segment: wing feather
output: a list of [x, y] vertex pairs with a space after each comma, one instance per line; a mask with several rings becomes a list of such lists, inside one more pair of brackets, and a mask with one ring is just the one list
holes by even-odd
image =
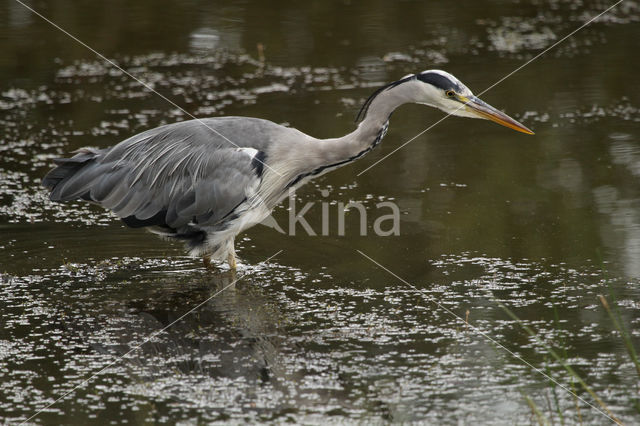
[[247, 193], [255, 190], [262, 178], [252, 161], [259, 152], [262, 159], [271, 133], [282, 127], [268, 121], [235, 117], [231, 119], [207, 119], [210, 123], [228, 134], [235, 133], [235, 143], [245, 147], [239, 149], [210, 130], [208, 126], [196, 121], [182, 122], [153, 129], [132, 137], [109, 149], [93, 152], [88, 160], [82, 159], [82, 167], [65, 176], [55, 169], [50, 173], [51, 181], [55, 178], [57, 184], [52, 188], [51, 198], [57, 200], [71, 200], [89, 194], [90, 199], [113, 211], [126, 222], [141, 226], [149, 224], [159, 224], [176, 229], [186, 227], [195, 220], [199, 226], [213, 226], [231, 214], [233, 210], [247, 198]]

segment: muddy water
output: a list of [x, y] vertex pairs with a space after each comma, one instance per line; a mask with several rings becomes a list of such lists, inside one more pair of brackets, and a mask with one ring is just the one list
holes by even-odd
[[[305, 216], [315, 236], [298, 225], [295, 237], [258, 225], [237, 241], [242, 264], [236, 285], [227, 270], [208, 275], [177, 246], [138, 230], [125, 229], [115, 217], [93, 205], [51, 203], [38, 183], [54, 158], [82, 146], [107, 147], [139, 131], [189, 117], [11, 0], [0, 5], [0, 397], [0, 422], [21, 422], [60, 398], [30, 421], [37, 423], [58, 423], [258, 421], [316, 423], [334, 422], [535, 423], [527, 397], [549, 421], [604, 425], [608, 418], [508, 353], [513, 352], [591, 404], [597, 405], [549, 354], [551, 347], [570, 363], [614, 414], [627, 423], [639, 423], [638, 374], [598, 296], [615, 294], [622, 322], [640, 348], [640, 120], [636, 46], [640, 5], [630, 0], [482, 96], [537, 132], [531, 138], [487, 122], [448, 118], [361, 176], [356, 175], [443, 116], [422, 106], [405, 106], [395, 113], [385, 142], [363, 160], [325, 176], [299, 190], [296, 209], [313, 202]], [[335, 137], [350, 131], [358, 108], [374, 87], [425, 68], [445, 68], [478, 93], [608, 6], [607, 2], [544, 1], [532, 2], [475, 2], [462, 8], [451, 2], [195, 2], [34, 3], [38, 10], [196, 116], [250, 115], [285, 123], [318, 137]], [[378, 236], [373, 231], [380, 201], [392, 201], [400, 208], [400, 236]], [[345, 235], [338, 235], [336, 205], [356, 200], [367, 207], [367, 235], [360, 235], [358, 212], [346, 214]], [[504, 304], [538, 333], [534, 340], [499, 306]], [[278, 225], [289, 229], [287, 204], [273, 214]], [[329, 217], [329, 232], [322, 233], [323, 213]], [[376, 265], [363, 254], [392, 271], [400, 280]]]

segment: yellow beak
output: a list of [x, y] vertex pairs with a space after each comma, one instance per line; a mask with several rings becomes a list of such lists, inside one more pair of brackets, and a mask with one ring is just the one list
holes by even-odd
[[460, 99], [465, 105], [468, 111], [472, 112], [481, 118], [490, 120], [502, 125], [523, 133], [532, 135], [535, 133], [522, 124], [502, 112], [491, 106], [475, 96], [467, 98], [460, 97]]

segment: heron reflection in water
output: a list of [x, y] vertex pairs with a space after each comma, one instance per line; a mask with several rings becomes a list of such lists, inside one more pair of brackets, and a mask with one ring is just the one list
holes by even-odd
[[113, 211], [131, 228], [145, 227], [162, 236], [183, 241], [192, 256], [202, 256], [206, 267], [211, 267], [211, 260], [226, 261], [233, 270], [236, 266], [234, 239], [238, 234], [265, 219], [287, 193], [314, 178], [359, 159], [379, 144], [387, 132], [390, 114], [398, 107], [407, 103], [417, 103], [437, 108], [448, 114], [463, 117], [487, 119], [524, 133], [533, 134], [528, 128], [474, 96], [468, 88], [452, 75], [440, 70], [429, 70], [408, 76], [379, 88], [366, 101], [355, 119], [360, 122], [356, 130], [340, 138], [318, 139], [291, 128], [262, 119], [245, 117], [222, 117], [198, 119], [166, 125], [137, 134], [112, 147], [103, 149], [81, 148], [73, 157], [54, 160], [57, 166], [43, 178], [43, 185], [51, 190], [50, 197], [52, 201], [69, 201], [80, 199], [95, 203]]

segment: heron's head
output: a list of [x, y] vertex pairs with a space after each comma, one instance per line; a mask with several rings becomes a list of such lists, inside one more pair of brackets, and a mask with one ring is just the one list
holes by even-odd
[[512, 118], [473, 95], [470, 89], [452, 75], [442, 70], [428, 70], [414, 75], [405, 77], [405, 79], [415, 79], [420, 92], [415, 95], [418, 103], [435, 107], [449, 114], [464, 117], [486, 119], [527, 134], [534, 134], [534, 132]]
[[399, 80], [382, 87], [375, 91], [365, 102], [357, 116], [356, 121], [366, 116], [369, 108], [377, 97], [384, 93], [395, 93], [401, 98], [401, 103], [412, 102], [428, 105], [439, 109], [448, 114], [464, 117], [486, 119], [527, 134], [535, 133], [507, 115], [474, 96], [470, 89], [452, 75], [442, 70], [427, 70], [420, 73], [408, 75]]

